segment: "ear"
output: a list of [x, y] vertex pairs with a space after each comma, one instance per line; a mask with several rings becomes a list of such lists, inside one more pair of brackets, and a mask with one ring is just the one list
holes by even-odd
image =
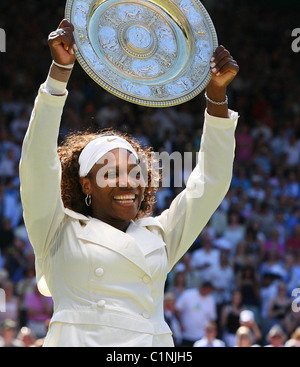
[[79, 177], [79, 181], [81, 185], [83, 193], [86, 195], [91, 194], [91, 182], [89, 178], [85, 177], [81, 177], [80, 179]]

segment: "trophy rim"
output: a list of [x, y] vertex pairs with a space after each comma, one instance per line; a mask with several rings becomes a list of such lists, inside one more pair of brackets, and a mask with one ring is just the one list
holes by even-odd
[[[86, 1], [90, 3], [88, 13], [90, 15], [93, 8], [97, 7], [97, 10], [109, 4], [113, 5], [118, 4], [134, 4], [140, 6], [147, 6], [150, 4], [161, 4], [161, 1], [151, 0], [140, 0], [136, 1], [130, 0], [119, 1], [113, 0], [67, 0], [65, 8], [65, 17], [74, 25], [74, 36], [77, 47], [75, 54], [78, 62], [89, 77], [105, 90], [111, 94], [119, 98], [131, 103], [147, 107], [169, 107], [179, 105], [191, 100], [201, 93], [206, 87], [211, 80], [210, 63], [210, 59], [218, 45], [218, 40], [217, 33], [212, 20], [204, 5], [198, 0], [186, 0], [190, 3], [192, 3], [200, 14], [207, 33], [210, 56], [206, 62], [205, 71], [201, 74], [199, 79], [191, 89], [174, 96], [168, 96], [162, 99], [149, 96], [142, 96], [134, 92], [127, 92], [106, 79], [103, 74], [93, 68], [92, 62], [79, 41], [80, 30], [74, 21], [74, 9]], [[185, 24], [185, 30], [188, 34], [187, 38], [195, 42], [197, 30], [185, 16], [184, 18]], [[184, 76], [184, 72], [192, 65], [196, 56], [195, 51], [191, 51], [185, 64], [179, 71], [175, 70], [180, 77]], [[175, 19], [178, 23], [182, 22], [183, 11], [174, 0], [168, 0], [178, 14], [179, 19]], [[87, 44], [94, 49], [88, 29], [90, 26], [88, 16], [84, 25], [84, 35], [88, 40]], [[120, 79], [124, 78], [124, 81], [133, 80], [125, 74], [116, 72], [113, 66], [105, 62], [106, 70], [113, 73], [120, 74]], [[170, 79], [166, 79], [157, 84], [159, 88], [164, 88], [169, 82], [179, 80], [173, 75]], [[135, 81], [142, 86], [147, 84], [147, 79], [143, 78]], [[98, 62], [104, 62], [105, 57], [97, 52]], [[194, 50], [195, 44], [191, 44], [187, 46]], [[138, 28], [144, 26], [135, 22]], [[150, 87], [155, 87], [155, 83], [150, 83]], [[164, 10], [163, 5], [160, 5], [163, 12]]]

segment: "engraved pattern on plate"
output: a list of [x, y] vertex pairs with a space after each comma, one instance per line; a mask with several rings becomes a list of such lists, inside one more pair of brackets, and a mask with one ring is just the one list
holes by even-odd
[[210, 46], [208, 41], [203, 40], [199, 40], [196, 44], [196, 52], [195, 57], [196, 61], [200, 63], [201, 64], [205, 64], [207, 65], [209, 63], [211, 52]]
[[189, 0], [182, 0], [180, 3], [180, 5], [181, 9], [185, 12], [186, 16], [189, 21], [191, 25], [195, 25], [201, 22], [202, 21], [202, 17], [200, 13], [196, 11], [195, 6], [193, 2]]
[[169, 27], [165, 25], [164, 25], [157, 27], [157, 34], [159, 41], [160, 39], [159, 46], [164, 52], [171, 54], [175, 54], [174, 57], [176, 57], [177, 46], [176, 41], [174, 35]]
[[158, 63], [155, 61], [151, 59], [147, 60], [141, 60], [137, 59], [132, 61], [132, 69], [135, 74], [140, 77], [154, 77], [158, 76], [160, 72], [160, 68]]
[[123, 90], [134, 95], [138, 95], [141, 97], [147, 98], [151, 96], [151, 90], [148, 86], [144, 85], [139, 85], [131, 82], [127, 80], [124, 80], [122, 84], [122, 86]]
[[99, 34], [99, 38], [103, 49], [106, 49], [107, 51], [114, 52], [118, 50], [120, 46], [117, 38], [117, 34], [115, 30], [112, 28], [107, 26], [105, 27], [100, 28]]
[[116, 9], [116, 14], [120, 17], [122, 21], [127, 21], [131, 19], [136, 20], [142, 20], [144, 17], [144, 11], [143, 6], [132, 4], [120, 4], [115, 7]]
[[185, 77], [181, 77], [183, 78], [180, 78], [174, 83], [167, 84], [166, 87], [170, 94], [174, 96], [178, 96], [183, 93], [185, 93], [192, 88], [192, 84], [190, 80]]
[[89, 9], [89, 5], [87, 3], [83, 2], [78, 2], [75, 13], [74, 19], [75, 25], [76, 25], [80, 28], [85, 28], [86, 26], [86, 20]]
[[135, 48], [139, 49], [143, 49], [148, 48], [151, 44], [151, 35], [147, 30], [142, 27], [138, 26], [137, 26], [130, 28], [127, 33], [128, 40], [130, 44], [132, 44]]
[[93, 49], [89, 43], [84, 43], [82, 46], [82, 50], [84, 54], [88, 56], [88, 60], [90, 64], [91, 67], [96, 70], [101, 71], [104, 69], [104, 66], [100, 59], [98, 58]]

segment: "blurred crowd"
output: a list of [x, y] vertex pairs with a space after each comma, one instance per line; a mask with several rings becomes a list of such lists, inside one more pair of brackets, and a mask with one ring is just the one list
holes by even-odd
[[[292, 53], [292, 29], [299, 27], [293, 15], [300, 6], [299, 2], [260, 1], [208, 0], [203, 2], [209, 11], [218, 33], [219, 43], [227, 47], [239, 64], [240, 72], [228, 91], [230, 107], [239, 112], [240, 118], [236, 134], [236, 156], [231, 186], [225, 198], [189, 251], [172, 270], [167, 279], [165, 294], [165, 316], [172, 329], [176, 346], [299, 346], [300, 340], [300, 87], [299, 54]], [[6, 53], [0, 53], [0, 286], [6, 302], [5, 312], [0, 308], [0, 346], [41, 346], [52, 314], [52, 299], [41, 295], [36, 287], [33, 251], [23, 221], [18, 168], [22, 144], [38, 87], [46, 78], [51, 59], [47, 43], [47, 35], [57, 27], [64, 14], [64, 1], [28, 0], [22, 5], [16, 0], [0, 4], [0, 27], [6, 31]], [[63, 117], [59, 138], [60, 142], [69, 131], [86, 129], [97, 130], [107, 127], [119, 129], [137, 138], [143, 144], [152, 146], [156, 152], [197, 152], [201, 139], [205, 101], [202, 94], [179, 106], [159, 109], [137, 106], [117, 98], [106, 92], [88, 77], [77, 64], [68, 87], [70, 91]], [[167, 208], [172, 200], [183, 188], [172, 185], [158, 191], [155, 215]], [[183, 170], [182, 175], [189, 174]]]

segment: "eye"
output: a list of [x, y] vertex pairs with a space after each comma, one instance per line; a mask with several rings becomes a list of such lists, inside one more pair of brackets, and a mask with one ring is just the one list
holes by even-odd
[[129, 172], [130, 177], [134, 179], [140, 179], [141, 175], [141, 171], [139, 166], [138, 166], [134, 168]]
[[108, 171], [110, 172], [106, 172], [104, 176], [105, 179], [113, 179], [117, 178], [117, 174], [116, 171]]

